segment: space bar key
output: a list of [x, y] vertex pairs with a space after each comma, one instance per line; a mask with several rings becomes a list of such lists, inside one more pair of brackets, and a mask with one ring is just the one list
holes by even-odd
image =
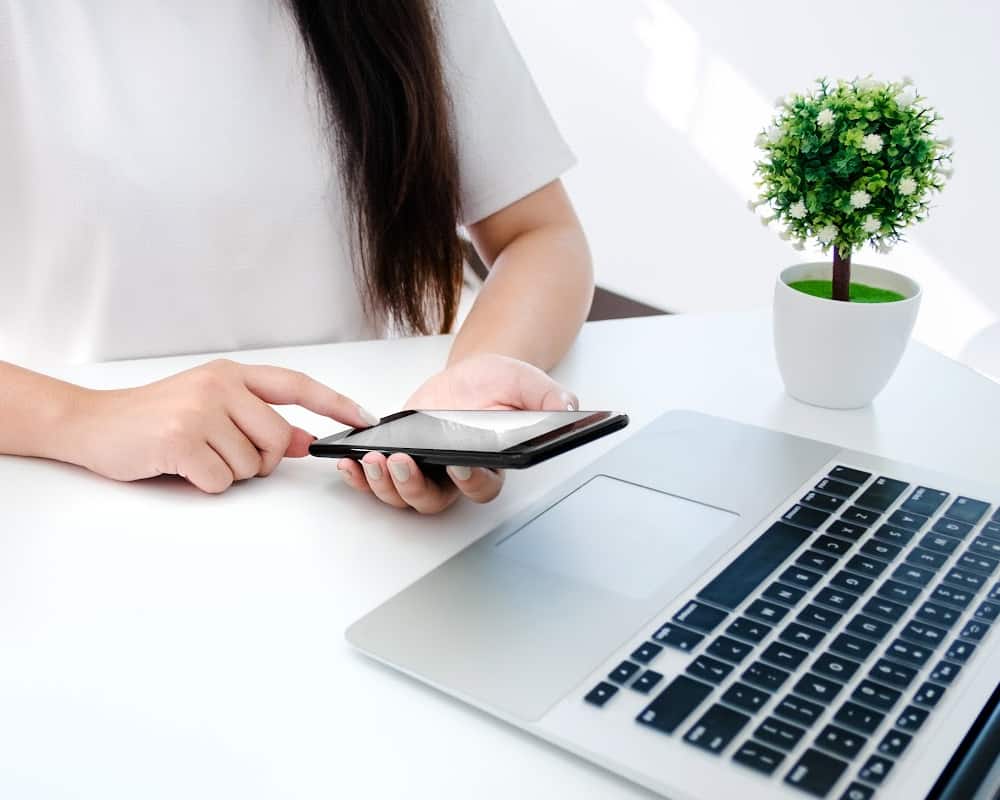
[[811, 532], [778, 521], [762, 534], [731, 563], [698, 593], [697, 598], [732, 611], [745, 599], [801, 545], [809, 538]]

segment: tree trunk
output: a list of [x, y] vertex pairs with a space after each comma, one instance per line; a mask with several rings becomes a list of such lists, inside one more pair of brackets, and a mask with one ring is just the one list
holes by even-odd
[[851, 251], [846, 252], [846, 256], [841, 254], [840, 250], [835, 245], [833, 253], [832, 296], [833, 300], [850, 301], [851, 256]]

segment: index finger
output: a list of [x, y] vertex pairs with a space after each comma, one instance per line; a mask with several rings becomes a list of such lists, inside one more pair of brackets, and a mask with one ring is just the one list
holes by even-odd
[[350, 398], [300, 372], [279, 367], [263, 365], [240, 365], [241, 374], [246, 388], [267, 403], [282, 405], [293, 404], [354, 427], [368, 427], [379, 423], [379, 418], [363, 408]]

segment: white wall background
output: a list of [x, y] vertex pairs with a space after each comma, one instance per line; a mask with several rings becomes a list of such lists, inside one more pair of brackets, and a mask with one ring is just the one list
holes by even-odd
[[1000, 269], [994, 249], [1000, 226], [1000, 92], [1000, 4], [986, 0], [843, 0], [833, 3], [810, 0], [497, 0], [498, 6], [563, 131], [581, 162], [565, 179], [591, 239], [600, 284], [635, 298], [677, 311], [736, 309], [769, 304], [775, 276], [780, 267], [806, 259], [755, 220], [744, 206], [753, 191], [754, 136], [768, 122], [777, 96], [805, 88], [818, 76], [896, 79], [908, 74], [945, 118], [938, 131], [955, 138], [955, 175], [927, 221], [911, 230], [910, 241], [886, 257], [867, 253], [855, 260], [884, 265], [917, 278], [926, 292], [916, 335], [939, 350], [1000, 377]]

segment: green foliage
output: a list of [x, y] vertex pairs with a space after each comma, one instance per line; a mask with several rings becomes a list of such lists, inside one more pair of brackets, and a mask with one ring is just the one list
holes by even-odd
[[941, 190], [951, 173], [951, 141], [934, 138], [934, 129], [941, 117], [905, 81], [884, 83], [869, 78], [832, 84], [821, 78], [812, 91], [783, 98], [771, 126], [758, 135], [756, 144], [764, 153], [756, 165], [760, 197], [751, 207], [766, 206], [773, 214], [763, 218], [765, 224], [773, 220], [785, 225], [782, 238], [794, 240], [800, 250], [808, 239], [816, 239], [825, 251], [835, 245], [844, 256], [867, 242], [885, 252], [902, 239], [904, 228], [927, 217], [931, 194]]

